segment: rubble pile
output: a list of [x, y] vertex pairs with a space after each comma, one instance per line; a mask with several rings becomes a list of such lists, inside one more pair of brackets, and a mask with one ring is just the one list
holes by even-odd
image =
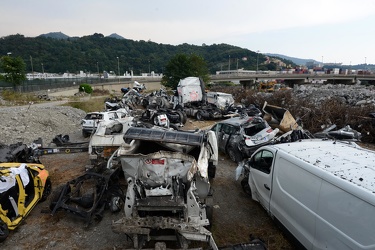
[[81, 119], [87, 114], [82, 110], [66, 106], [36, 106], [31, 105], [30, 107], [26, 106], [20, 107], [10, 107], [0, 108], [0, 129], [1, 133], [0, 140], [0, 144], [7, 145], [21, 142], [28, 145], [38, 138], [42, 138], [44, 144], [48, 145], [56, 135], [61, 134], [72, 134], [77, 133], [81, 134]]
[[315, 86], [317, 85], [296, 85], [293, 91], [296, 98], [304, 99], [308, 98], [317, 105], [328, 99], [333, 97], [341, 99], [343, 103], [352, 106], [358, 106], [366, 104], [370, 104], [375, 105], [375, 86], [352, 85], [348, 85], [338, 84], [334, 85], [330, 84]]

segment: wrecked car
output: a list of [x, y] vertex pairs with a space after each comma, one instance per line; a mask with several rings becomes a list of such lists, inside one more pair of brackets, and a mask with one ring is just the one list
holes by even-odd
[[41, 146], [42, 145], [37, 143], [41, 141], [41, 139], [39, 139], [29, 145], [20, 142], [8, 145], [0, 145], [0, 163], [11, 162], [15, 162], [36, 163], [40, 163], [39, 158], [39, 154], [38, 156], [37, 151]]
[[152, 129], [163, 130], [178, 130], [178, 127], [170, 123], [166, 115], [159, 115], [155, 118], [157, 125], [155, 125], [141, 121], [137, 118], [131, 116], [127, 116], [122, 119], [116, 120], [110, 122], [102, 121], [98, 123], [98, 126], [94, 134], [91, 136], [88, 147], [89, 158], [91, 162], [91, 167], [99, 166], [107, 161], [112, 154], [121, 146], [123, 147], [123, 150], [127, 149], [127, 153], [132, 153], [135, 149], [135, 145], [138, 141], [129, 141], [129, 143], [125, 142], [123, 137], [127, 130], [131, 127], [144, 127]]
[[325, 129], [321, 132], [314, 133], [315, 138], [326, 138], [342, 140], [356, 141], [360, 141], [362, 136], [361, 133], [351, 128], [350, 125], [346, 125], [346, 126], [340, 129], [335, 129], [338, 127], [334, 124]]
[[166, 115], [170, 123], [175, 124], [178, 126], [182, 126], [186, 123], [187, 119], [187, 117], [184, 111], [170, 109], [164, 108], [158, 108], [154, 109], [150, 108], [147, 108], [141, 115], [141, 120], [147, 122], [149, 122], [155, 125], [160, 125], [159, 122], [159, 118], [157, 118], [161, 115]]
[[82, 133], [83, 137], [89, 137], [96, 129], [99, 122], [103, 120], [104, 121], [108, 121], [117, 120], [123, 118], [127, 116], [128, 112], [126, 109], [116, 109], [118, 110], [103, 112], [91, 112], [87, 113], [85, 117], [83, 118], [81, 122], [82, 126]]
[[278, 128], [272, 129], [265, 120], [257, 116], [250, 116], [245, 115], [243, 116], [230, 118], [216, 123], [210, 130], [215, 132], [218, 144], [219, 150], [225, 153], [235, 162], [239, 162], [248, 157], [259, 147], [273, 142], [279, 130]]
[[124, 142], [123, 136], [127, 130], [131, 127], [135, 125], [134, 117], [127, 116], [122, 119], [114, 120], [109, 122], [103, 121], [99, 122], [95, 133], [91, 136], [88, 147], [89, 158], [93, 166], [99, 165], [109, 159], [109, 158], [121, 145], [131, 147]]
[[136, 146], [137, 150], [133, 154], [123, 153], [122, 146], [117, 150], [108, 162], [108, 168], [121, 166], [128, 184], [124, 208], [125, 217], [112, 223], [113, 232], [124, 233], [133, 240], [134, 248], [139, 249], [151, 241], [161, 241], [173, 239], [177, 241], [182, 248], [186, 249], [189, 241], [197, 241], [206, 242], [216, 249], [216, 245], [208, 228], [211, 224], [210, 216], [212, 215], [212, 190], [209, 179], [214, 178], [218, 158], [217, 145], [214, 131], [201, 131], [197, 132], [160, 130], [133, 127], [128, 129], [124, 136], [125, 141], [134, 140], [139, 141]]
[[49, 207], [51, 211], [51, 215], [55, 215], [59, 211], [63, 211], [71, 213], [80, 219], [85, 223], [85, 226], [89, 226], [93, 220], [99, 221], [103, 218], [103, 214], [106, 209], [110, 209], [113, 212], [117, 212], [121, 209], [121, 205], [124, 201], [124, 194], [119, 184], [119, 169], [100, 169], [100, 171], [89, 170], [84, 174], [56, 188], [52, 195]]
[[20, 225], [32, 210], [40, 201], [45, 201], [50, 193], [51, 193], [52, 187], [48, 172], [42, 164], [30, 163], [18, 163], [9, 162], [5, 163], [0, 163], [0, 242], [4, 241], [9, 236], [9, 230], [14, 230]]

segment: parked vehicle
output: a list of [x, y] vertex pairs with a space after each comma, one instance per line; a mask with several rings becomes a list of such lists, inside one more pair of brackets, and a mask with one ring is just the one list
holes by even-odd
[[186, 249], [189, 241], [199, 241], [208, 242], [213, 249], [218, 249], [208, 228], [211, 224], [212, 206], [212, 190], [209, 180], [215, 176], [215, 172], [218, 161], [218, 155], [215, 134], [211, 131], [194, 132], [162, 130], [133, 127], [128, 129], [124, 136], [126, 142], [133, 140], [139, 141], [136, 151], [131, 154], [124, 153], [122, 147], [117, 150], [108, 162], [108, 168], [121, 166], [128, 184], [124, 209], [125, 217], [112, 223], [113, 232], [124, 233], [132, 239], [135, 249], [140, 249], [149, 241], [154, 240], [163, 241], [172, 239], [172, 237], [180, 243], [181, 248]]
[[232, 161], [239, 162], [248, 157], [258, 148], [272, 142], [279, 131], [279, 129], [272, 129], [265, 120], [264, 121], [261, 117], [255, 116], [250, 117], [246, 115], [244, 116], [230, 118], [216, 123], [211, 129], [211, 130], [215, 132], [218, 143], [219, 150], [229, 155]]
[[103, 112], [91, 112], [87, 113], [85, 117], [83, 118], [81, 123], [82, 125], [82, 133], [83, 137], [87, 137], [91, 135], [96, 130], [97, 126], [100, 121], [110, 121], [117, 120], [123, 118], [127, 116], [128, 112], [126, 109], [116, 109], [118, 110]]
[[373, 183], [375, 176], [375, 152], [361, 147], [352, 142], [322, 139], [308, 139], [297, 142], [267, 145], [260, 148], [248, 159], [238, 166], [236, 170], [236, 180], [242, 173], [244, 177], [241, 183], [244, 188], [251, 196], [253, 200], [258, 201], [275, 221], [281, 224], [305, 249], [375, 249], [375, 187]]
[[0, 242], [4, 241], [9, 236], [9, 230], [14, 230], [21, 224], [32, 210], [38, 203], [38, 202], [46, 200], [51, 191], [52, 187], [48, 172], [43, 165], [32, 163], [13, 163], [15, 162], [0, 163]]

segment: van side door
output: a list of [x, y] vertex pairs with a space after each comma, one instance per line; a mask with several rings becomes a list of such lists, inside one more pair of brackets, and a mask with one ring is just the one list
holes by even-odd
[[253, 199], [259, 201], [260, 204], [265, 208], [268, 213], [270, 206], [270, 199], [272, 191], [272, 175], [273, 161], [275, 153], [269, 150], [263, 149], [254, 154], [250, 161], [250, 166], [249, 183], [252, 193]]

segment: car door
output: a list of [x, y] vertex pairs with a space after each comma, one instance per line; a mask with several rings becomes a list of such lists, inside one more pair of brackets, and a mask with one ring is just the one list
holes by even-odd
[[255, 193], [255, 197], [266, 210], [269, 211], [269, 205], [272, 189], [272, 185], [271, 187], [272, 181], [272, 172], [274, 153], [268, 150], [262, 150], [258, 152], [251, 158], [250, 163], [249, 185], [253, 193]]
[[225, 153], [228, 142], [229, 139], [234, 130], [233, 126], [229, 124], [221, 123], [217, 123], [212, 129], [216, 134], [218, 145], [219, 150]]

